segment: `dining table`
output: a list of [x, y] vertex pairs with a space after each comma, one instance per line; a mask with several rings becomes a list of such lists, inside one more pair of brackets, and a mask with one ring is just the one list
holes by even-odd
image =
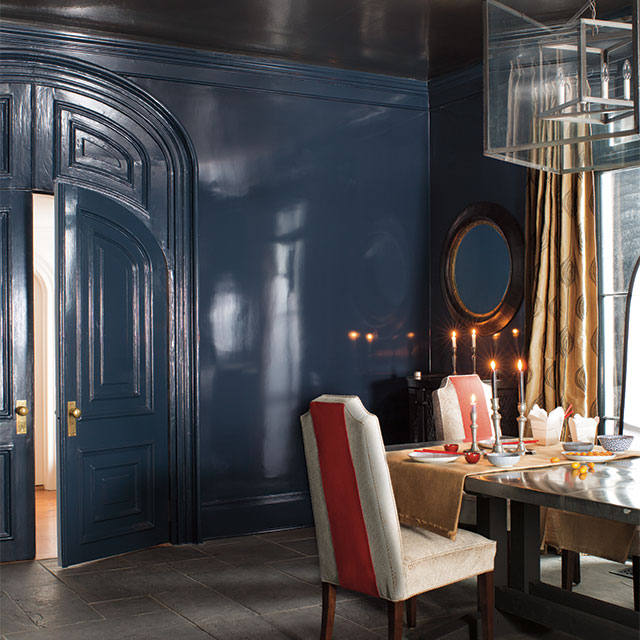
[[[610, 638], [636, 640], [640, 637], [640, 612], [542, 582], [540, 574], [540, 508], [545, 507], [635, 526], [640, 525], [640, 457], [625, 457], [594, 465], [593, 471], [584, 476], [572, 472], [570, 462], [535, 468], [513, 468], [469, 475], [464, 480], [464, 491], [476, 496], [477, 532], [497, 542], [494, 574], [496, 609], [568, 633], [580, 638], [602, 640]], [[416, 444], [387, 447], [387, 451], [403, 450]], [[421, 447], [436, 446], [441, 443], [421, 443]]]

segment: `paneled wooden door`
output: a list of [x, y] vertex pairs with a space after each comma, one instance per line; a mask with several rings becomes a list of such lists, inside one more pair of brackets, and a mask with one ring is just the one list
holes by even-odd
[[169, 436], [167, 270], [163, 253], [137, 212], [105, 195], [80, 187], [59, 183], [56, 193], [58, 228], [59, 311], [58, 328], [60, 335], [58, 417], [60, 451], [59, 480], [60, 563], [65, 566], [169, 541]]
[[32, 243], [32, 214], [31, 209], [32, 197], [30, 192], [2, 190], [0, 194], [0, 562], [33, 558], [35, 553], [34, 489], [33, 396]]

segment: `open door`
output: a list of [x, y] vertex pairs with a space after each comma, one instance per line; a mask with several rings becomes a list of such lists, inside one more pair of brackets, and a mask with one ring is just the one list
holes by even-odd
[[58, 217], [57, 228], [59, 300], [58, 330], [60, 335], [58, 411], [59, 453], [59, 480], [60, 564], [65, 566], [146, 547], [169, 540], [169, 442], [167, 268], [161, 248], [136, 213], [120, 202], [84, 188], [59, 183], [56, 192]]
[[2, 190], [0, 194], [0, 561], [24, 560], [35, 557], [34, 454], [33, 427], [33, 329], [32, 306], [32, 239], [31, 192]]

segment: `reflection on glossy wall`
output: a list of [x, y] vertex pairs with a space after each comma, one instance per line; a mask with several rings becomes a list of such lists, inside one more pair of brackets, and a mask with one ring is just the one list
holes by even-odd
[[[198, 217], [200, 348], [200, 476], [203, 537], [208, 537], [309, 523], [310, 515], [299, 419], [311, 399], [323, 393], [360, 394], [366, 406], [380, 415], [387, 442], [406, 441], [408, 408], [405, 377], [424, 361], [427, 330], [428, 187], [426, 89], [418, 83], [421, 104], [408, 105], [401, 89], [372, 90], [363, 76], [363, 90], [328, 89], [325, 81], [271, 80], [261, 76], [262, 89], [144, 80], [138, 81], [173, 112], [185, 126], [194, 143], [199, 165]], [[224, 80], [213, 72], [208, 81]]]

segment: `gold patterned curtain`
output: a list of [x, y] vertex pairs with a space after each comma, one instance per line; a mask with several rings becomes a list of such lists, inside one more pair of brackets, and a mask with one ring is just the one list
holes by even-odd
[[593, 173], [584, 173], [559, 175], [541, 171], [528, 170], [526, 226], [527, 231], [526, 260], [528, 351], [528, 370], [526, 390], [526, 403], [529, 408], [535, 403], [548, 411], [560, 405], [566, 408], [572, 403], [574, 412], [590, 416], [597, 416], [598, 336], [598, 305], [596, 227], [594, 205]]

